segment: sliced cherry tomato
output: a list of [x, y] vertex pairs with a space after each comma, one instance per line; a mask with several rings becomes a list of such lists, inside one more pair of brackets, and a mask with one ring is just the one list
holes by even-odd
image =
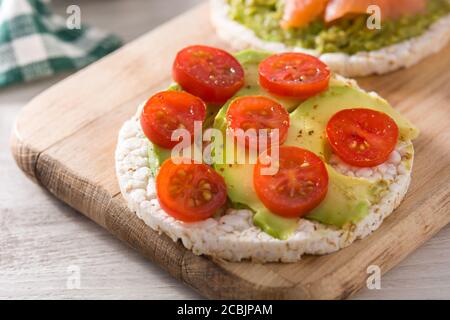
[[171, 139], [172, 132], [178, 129], [187, 129], [193, 138], [194, 130], [194, 121], [204, 121], [206, 114], [206, 104], [199, 98], [185, 92], [169, 91], [165, 91], [156, 94], [148, 100], [143, 109], [140, 120], [143, 131], [149, 140], [161, 147], [166, 148], [173, 148], [178, 142]]
[[[267, 143], [267, 148], [273, 143], [280, 145], [286, 140], [290, 121], [289, 120], [289, 114], [283, 106], [277, 102], [269, 98], [261, 96], [245, 96], [237, 98], [230, 103], [226, 116], [228, 128], [233, 132], [240, 129], [245, 133], [250, 129], [255, 129], [256, 137], [259, 139], [260, 129], [267, 129], [268, 136]], [[273, 129], [279, 129], [279, 136], [278, 141], [273, 141]], [[245, 139], [245, 143], [248, 148], [250, 146], [249, 139]], [[259, 147], [259, 143], [257, 139], [258, 145]]]
[[177, 55], [173, 65], [173, 77], [175, 81], [183, 87], [183, 89], [201, 98], [208, 103], [224, 103], [236, 93], [244, 84], [244, 71], [240, 63], [231, 55], [223, 50], [206, 46], [197, 45], [188, 47], [180, 51]]
[[325, 166], [322, 160], [312, 152], [301, 148], [293, 147], [283, 146], [279, 148], [279, 169], [277, 173], [273, 175], [264, 175], [262, 169], [270, 166], [265, 161], [264, 165], [261, 157], [267, 157], [267, 153], [262, 154], [254, 168], [254, 187], [258, 196], [263, 203], [269, 210], [278, 215], [289, 218], [303, 217], [310, 211], [320, 204], [327, 194], [328, 188], [328, 174]]
[[311, 97], [327, 89], [330, 79], [331, 73], [327, 65], [314, 56], [301, 53], [281, 53], [269, 57], [260, 63], [259, 68], [259, 77], [260, 85], [268, 91], [276, 95], [304, 99]]
[[163, 164], [160, 169], [156, 179], [156, 186], [158, 199], [162, 208], [170, 215], [176, 219], [186, 222], [192, 222], [204, 220], [210, 217], [220, 208], [225, 205], [227, 197], [226, 186], [223, 178], [209, 166], [205, 164], [196, 164], [192, 163], [184, 164], [175, 164], [171, 159], [167, 159]]
[[326, 129], [328, 140], [334, 152], [345, 162], [351, 165], [361, 167], [372, 167], [383, 163], [387, 160], [397, 144], [399, 133], [398, 127], [394, 121], [386, 114], [376, 111], [368, 109], [346, 109], [335, 114], [329, 121]]

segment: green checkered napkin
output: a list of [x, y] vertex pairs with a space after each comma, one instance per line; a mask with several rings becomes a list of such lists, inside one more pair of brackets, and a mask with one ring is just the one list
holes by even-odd
[[52, 14], [43, 0], [0, 0], [0, 87], [6, 86], [15, 83], [28, 81], [52, 75], [59, 72], [81, 68], [95, 61], [118, 48], [121, 44], [120, 39], [97, 29], [82, 25], [81, 29], [67, 29], [66, 24], [66, 18]]

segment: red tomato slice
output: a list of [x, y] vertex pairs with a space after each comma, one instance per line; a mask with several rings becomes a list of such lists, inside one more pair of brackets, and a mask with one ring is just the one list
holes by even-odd
[[279, 171], [274, 175], [262, 175], [261, 169], [269, 166], [266, 164], [262, 164], [261, 157], [267, 156], [265, 154], [261, 155], [257, 164], [254, 169], [254, 187], [258, 196], [265, 206], [272, 212], [278, 215], [289, 218], [303, 217], [310, 211], [320, 204], [327, 194], [328, 188], [328, 174], [325, 166], [322, 160], [313, 153], [302, 148], [283, 146], [279, 150]]
[[185, 129], [189, 131], [192, 137], [194, 133], [194, 121], [204, 121], [206, 114], [206, 104], [199, 98], [185, 92], [169, 91], [165, 91], [156, 94], [148, 100], [143, 109], [140, 120], [142, 129], [149, 140], [161, 147], [166, 148], [173, 148], [178, 142], [171, 139], [172, 132], [178, 129]]
[[171, 159], [167, 159], [162, 165], [157, 176], [156, 181], [157, 196], [161, 206], [167, 213], [176, 219], [186, 222], [192, 222], [204, 220], [210, 217], [220, 208], [225, 205], [227, 198], [226, 186], [222, 177], [209, 166], [205, 164], [175, 164]]
[[173, 77], [175, 81], [183, 87], [183, 89], [201, 98], [208, 103], [215, 103], [220, 104], [225, 102], [235, 94], [244, 84], [244, 71], [238, 60], [228, 53], [220, 49], [204, 46], [197, 45], [188, 47], [180, 51], [177, 55], [173, 65]]
[[260, 85], [268, 91], [276, 95], [304, 99], [311, 97], [327, 89], [330, 79], [331, 73], [327, 65], [314, 56], [301, 53], [282, 53], [271, 56], [260, 63], [259, 68], [259, 77]]
[[342, 160], [351, 165], [361, 167], [372, 167], [383, 163], [387, 160], [397, 144], [399, 133], [396, 123], [386, 114], [376, 111], [368, 109], [347, 109], [337, 113], [329, 120], [326, 131], [328, 139], [333, 150]]
[[[243, 130], [245, 132], [250, 129], [255, 129], [258, 138], [260, 133], [258, 130], [263, 129], [268, 129], [268, 137], [267, 144], [268, 148], [272, 142], [281, 145], [286, 140], [290, 121], [289, 114], [283, 106], [277, 102], [269, 98], [261, 96], [245, 96], [233, 100], [229, 106], [226, 116], [228, 128], [233, 132], [239, 129]], [[279, 137], [278, 141], [273, 141], [272, 130], [277, 128], [279, 131]], [[248, 138], [245, 142], [247, 147], [249, 147], [249, 141]]]

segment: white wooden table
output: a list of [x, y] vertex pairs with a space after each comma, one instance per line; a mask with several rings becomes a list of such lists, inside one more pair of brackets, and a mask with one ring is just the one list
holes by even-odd
[[[66, 76], [62, 75], [51, 79], [0, 90], [0, 298], [35, 299], [190, 299], [201, 298], [197, 293], [179, 282], [126, 246], [95, 224], [51, 196], [24, 176], [16, 166], [9, 152], [9, 136], [13, 122], [21, 108], [34, 96]], [[381, 279], [382, 290], [363, 289], [354, 298], [363, 299], [450, 299], [450, 225]], [[129, 41], [155, 27], [171, 17], [180, 13], [201, 0], [125, 0], [93, 1], [57, 0], [53, 5], [56, 11], [64, 15], [67, 5], [78, 4], [81, 8], [83, 21], [113, 31]], [[80, 289], [69, 289], [66, 283], [73, 283], [71, 276], [79, 270], [80, 276]]]

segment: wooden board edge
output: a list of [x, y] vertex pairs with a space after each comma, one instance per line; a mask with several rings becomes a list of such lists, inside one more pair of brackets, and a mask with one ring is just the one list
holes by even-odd
[[13, 158], [18, 166], [25, 175], [29, 178], [36, 183], [39, 183], [37, 179], [35, 174], [36, 164], [38, 160], [40, 153], [39, 151], [34, 149], [29, 145], [22, 140], [18, 131], [17, 126], [17, 121], [16, 119], [10, 138], [10, 148]]
[[226, 270], [209, 258], [195, 255], [189, 250], [185, 249], [180, 242], [174, 242], [164, 234], [159, 234], [148, 227], [132, 212], [127, 208], [120, 196], [110, 195], [107, 191], [76, 175], [63, 165], [43, 152], [36, 150], [20, 139], [20, 134], [14, 129], [11, 136], [11, 149], [13, 157], [21, 170], [32, 180], [40, 185], [56, 197], [104, 228], [117, 238], [155, 263], [171, 275], [194, 289], [207, 298], [214, 299], [310, 299], [309, 293], [301, 288], [295, 286], [289, 287], [263, 287], [250, 282]]

